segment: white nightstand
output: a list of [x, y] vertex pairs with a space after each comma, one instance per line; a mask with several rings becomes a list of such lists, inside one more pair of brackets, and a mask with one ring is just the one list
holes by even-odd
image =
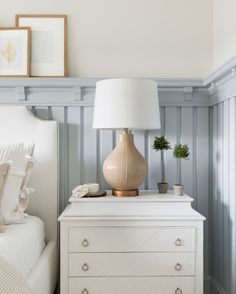
[[191, 208], [192, 199], [188, 195], [177, 197], [170, 193], [162, 196], [155, 191], [141, 191], [141, 196], [128, 198], [120, 198], [109, 196], [98, 198], [82, 198], [67, 207], [58, 219], [61, 223], [61, 294], [188, 294], [203, 294], [203, 223], [204, 217]]

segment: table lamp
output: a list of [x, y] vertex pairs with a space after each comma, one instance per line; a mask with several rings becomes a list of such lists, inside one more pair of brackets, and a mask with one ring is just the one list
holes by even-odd
[[148, 130], [160, 128], [160, 117], [158, 96], [157, 89], [157, 82], [147, 79], [108, 79], [97, 82], [96, 87], [94, 112], [93, 121], [93, 129], [122, 129], [119, 142], [113, 151], [108, 156], [105, 160], [103, 166], [103, 171], [104, 177], [108, 183], [112, 188], [112, 195], [117, 196], [135, 196], [139, 195], [138, 187], [143, 183], [147, 175], [148, 169], [147, 162], [137, 149], [134, 144], [133, 134], [129, 133], [129, 129], [134, 130]]

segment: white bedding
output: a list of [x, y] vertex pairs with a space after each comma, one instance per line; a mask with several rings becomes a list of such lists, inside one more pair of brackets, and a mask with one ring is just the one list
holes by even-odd
[[7, 225], [5, 233], [0, 233], [0, 256], [4, 258], [7, 262], [13, 266], [25, 277], [35, 265], [45, 247], [45, 234], [44, 223], [37, 217], [29, 216], [26, 223], [20, 224], [15, 224]]

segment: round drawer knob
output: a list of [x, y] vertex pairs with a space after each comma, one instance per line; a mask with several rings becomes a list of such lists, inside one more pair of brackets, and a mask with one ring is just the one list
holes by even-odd
[[88, 247], [89, 245], [89, 241], [86, 239], [85, 238], [82, 242], [82, 246], [84, 247]]
[[84, 288], [81, 293], [84, 294], [89, 294], [89, 291], [85, 288]]
[[175, 245], [178, 246], [182, 246], [182, 240], [178, 238], [175, 242]]
[[182, 294], [183, 293], [181, 289], [179, 288], [178, 287], [175, 291], [175, 294]]
[[178, 262], [175, 266], [175, 268], [178, 272], [179, 271], [182, 269], [182, 265], [179, 263]]
[[82, 266], [82, 270], [84, 271], [88, 271], [89, 269], [89, 267], [87, 263], [84, 263]]

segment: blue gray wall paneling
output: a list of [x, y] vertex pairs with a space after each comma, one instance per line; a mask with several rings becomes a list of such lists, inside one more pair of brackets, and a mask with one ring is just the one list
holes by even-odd
[[[152, 150], [151, 146], [154, 136], [165, 135], [172, 145], [179, 142], [186, 143], [190, 146], [191, 154], [190, 159], [180, 163], [173, 158], [171, 151], [166, 152], [166, 168], [167, 178], [171, 188], [180, 174], [185, 187], [185, 191], [195, 199], [193, 206], [207, 218], [205, 225], [205, 271], [206, 283], [206, 294], [211, 285], [211, 294], [235, 294], [236, 254], [235, 187], [235, 168], [236, 164], [235, 147], [236, 134], [235, 124], [236, 104], [234, 96], [236, 89], [234, 76], [230, 73], [229, 78], [225, 79], [225, 72], [208, 79], [205, 86], [202, 80], [159, 80], [159, 93], [161, 108], [162, 129], [157, 131], [135, 132], [135, 142], [138, 148], [148, 160], [149, 166], [149, 172], [148, 177], [142, 187], [144, 189], [156, 189], [156, 184], [160, 179], [160, 154]], [[73, 187], [84, 182], [99, 182], [103, 189], [109, 188], [102, 175], [102, 164], [105, 158], [114, 147], [119, 137], [118, 132], [105, 130], [92, 130], [91, 126], [92, 122], [95, 85], [96, 80], [67, 79], [0, 79], [0, 103], [28, 105], [34, 114], [43, 119], [54, 119], [60, 122], [60, 209], [62, 210], [68, 202]], [[225, 81], [220, 80], [222, 74]]]

